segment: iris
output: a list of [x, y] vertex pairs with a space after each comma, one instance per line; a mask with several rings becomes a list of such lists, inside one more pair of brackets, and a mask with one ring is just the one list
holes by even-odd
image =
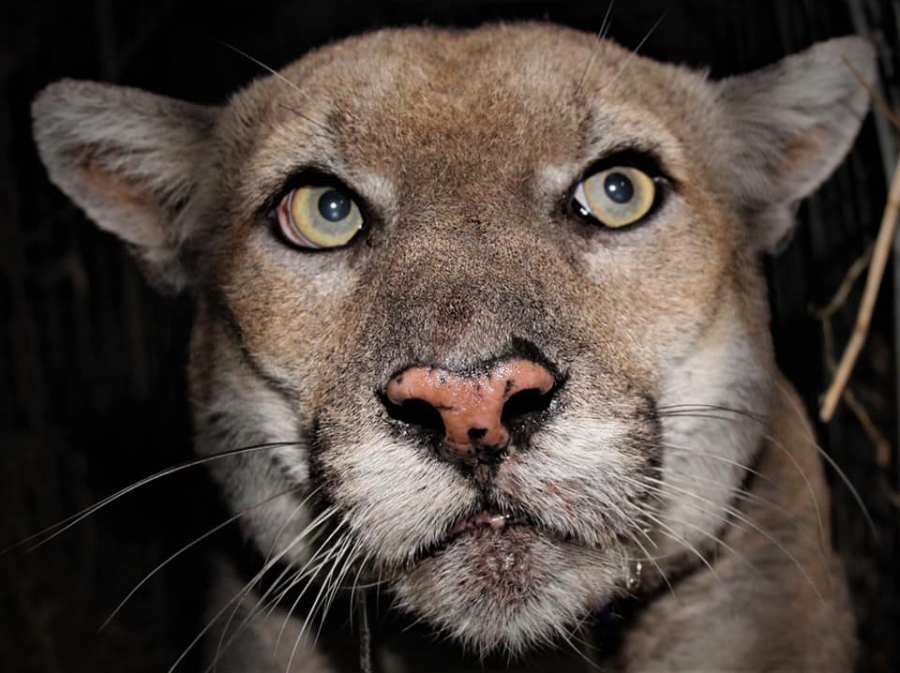
[[628, 177], [621, 173], [616, 172], [612, 172], [604, 179], [604, 190], [607, 196], [614, 202], [620, 204], [628, 203], [634, 197], [634, 184]]
[[337, 222], [347, 217], [350, 213], [352, 205], [352, 201], [347, 195], [340, 191], [335, 189], [326, 190], [319, 198], [318, 203], [318, 210], [322, 217], [331, 222]]

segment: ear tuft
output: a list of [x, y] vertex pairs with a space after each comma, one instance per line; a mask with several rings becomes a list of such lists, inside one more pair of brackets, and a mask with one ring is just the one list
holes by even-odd
[[869, 107], [869, 87], [875, 83], [876, 61], [874, 48], [861, 37], [846, 37], [823, 42], [767, 68], [720, 82], [719, 94], [731, 127], [730, 147], [725, 151], [728, 161], [727, 174], [738, 201], [750, 212], [758, 229], [759, 248], [772, 251], [790, 232], [795, 204], [810, 194], [833, 173], [851, 147]]
[[210, 139], [217, 115], [214, 109], [182, 102], [134, 89], [84, 81], [63, 80], [47, 86], [35, 99], [32, 106], [34, 133], [40, 155], [52, 180], [102, 228], [115, 234], [131, 245], [152, 279], [172, 289], [179, 289], [186, 281], [178, 257], [180, 243], [184, 235], [178, 216], [197, 188], [211, 145]]

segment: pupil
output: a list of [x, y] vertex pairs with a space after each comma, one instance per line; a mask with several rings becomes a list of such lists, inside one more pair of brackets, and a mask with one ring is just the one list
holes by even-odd
[[329, 189], [320, 196], [318, 202], [318, 209], [323, 218], [329, 221], [334, 222], [344, 219], [349, 215], [351, 208], [351, 200], [347, 195], [335, 189]]
[[608, 197], [613, 201], [619, 204], [624, 204], [630, 201], [634, 195], [634, 186], [631, 180], [626, 176], [621, 173], [611, 173], [604, 179], [604, 190]]

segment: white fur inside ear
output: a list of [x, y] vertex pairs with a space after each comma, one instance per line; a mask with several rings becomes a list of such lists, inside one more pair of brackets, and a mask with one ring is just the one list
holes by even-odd
[[868, 86], [874, 83], [876, 76], [876, 59], [873, 47], [862, 38], [849, 37], [826, 41], [767, 68], [720, 82], [719, 95], [730, 131], [722, 156], [726, 157], [725, 175], [729, 182], [727, 186], [752, 215], [758, 249], [771, 251], [789, 234], [793, 221], [793, 208], [797, 201], [806, 197], [831, 175], [849, 150], [869, 107]]
[[182, 284], [176, 256], [182, 236], [176, 221], [198, 186], [204, 160], [210, 148], [210, 138], [217, 114], [215, 110], [128, 88], [92, 82], [65, 80], [47, 86], [37, 97], [32, 106], [34, 133], [40, 155], [52, 180], [101, 227], [132, 245], [152, 278], [175, 287]]

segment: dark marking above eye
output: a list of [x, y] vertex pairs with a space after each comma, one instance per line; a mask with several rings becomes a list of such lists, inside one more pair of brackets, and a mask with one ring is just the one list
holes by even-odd
[[627, 203], [634, 197], [634, 185], [630, 178], [619, 172], [611, 172], [604, 180], [604, 191], [609, 198], [616, 203], [623, 204]]
[[326, 220], [333, 222], [339, 221], [347, 217], [350, 213], [352, 205], [351, 199], [344, 193], [336, 189], [330, 189], [321, 194], [317, 204], [319, 212]]

